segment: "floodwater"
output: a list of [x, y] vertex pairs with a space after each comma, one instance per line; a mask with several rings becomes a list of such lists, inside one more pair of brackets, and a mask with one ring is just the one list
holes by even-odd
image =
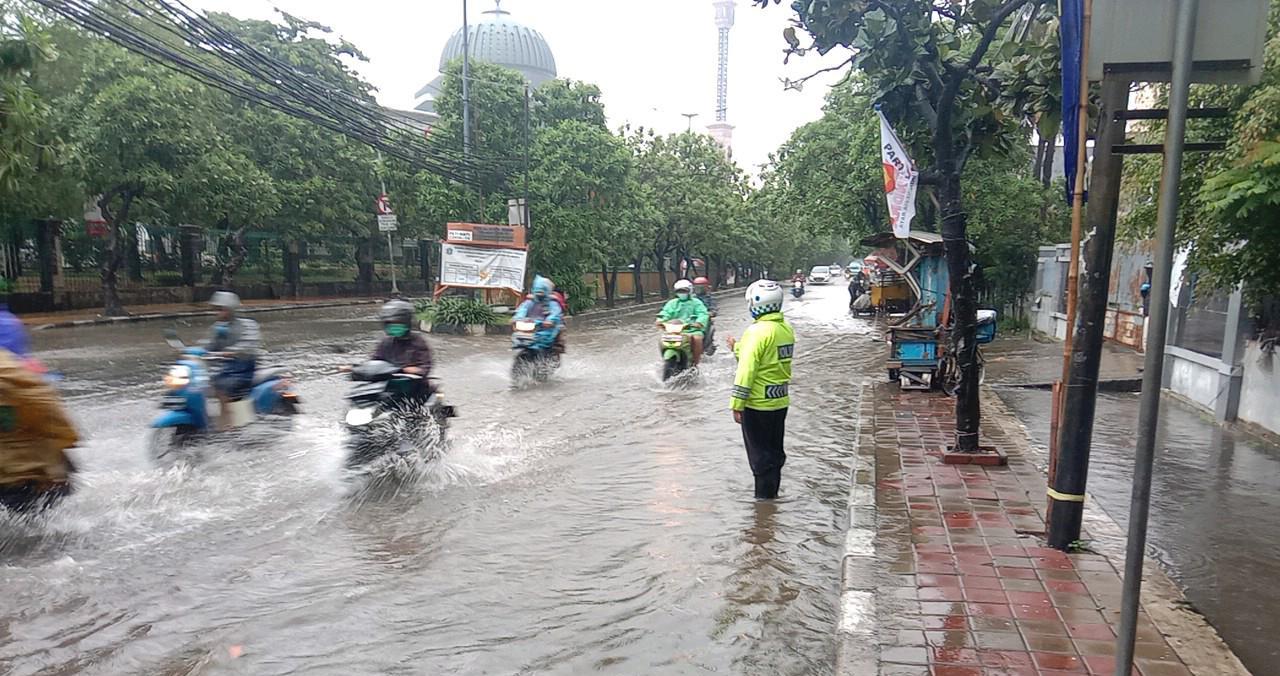
[[[446, 398], [460, 410], [446, 459], [390, 490], [352, 494], [339, 474], [343, 380], [334, 370], [370, 351], [377, 329], [371, 307], [260, 315], [272, 361], [294, 369], [306, 411], [291, 430], [260, 429], [241, 439], [211, 441], [211, 460], [186, 469], [156, 470], [146, 459], [147, 422], [155, 415], [159, 381], [170, 355], [155, 323], [44, 332], [35, 337], [43, 358], [67, 377], [62, 386], [87, 441], [73, 453], [83, 470], [77, 494], [37, 521], [0, 520], [0, 669], [5, 674], [616, 674], [830, 674], [856, 397], [864, 376], [878, 371], [883, 352], [868, 323], [845, 316], [846, 291], [839, 285], [818, 289], [786, 307], [799, 339], [782, 500], [756, 503], [739, 431], [728, 410], [734, 359], [725, 348], [704, 363], [701, 379], [682, 389], [661, 384], [650, 312], [582, 323], [572, 330], [564, 369], [543, 387], [511, 389], [509, 338], [431, 337]], [[722, 299], [721, 341], [748, 324], [742, 299]], [[190, 341], [202, 333], [200, 325], [179, 328]]]
[[[1149, 554], [1160, 561], [1196, 609], [1205, 615], [1253, 674], [1275, 673], [1280, 657], [1280, 577], [1280, 447], [1239, 427], [1217, 425], [1210, 414], [1168, 396], [1162, 402], [1148, 536]], [[1127, 530], [1139, 394], [1103, 393], [1099, 395], [1089, 472], [1089, 491], [1099, 506]], [[999, 395], [1021, 418], [1037, 443], [1047, 447], [1051, 395], [1043, 390], [998, 388]], [[1021, 356], [1033, 360], [1044, 348], [1010, 341], [993, 346], [1004, 362], [1016, 362]], [[1111, 355], [1117, 365], [1125, 363], [1123, 356]], [[1023, 374], [1011, 366], [1012, 380]]]

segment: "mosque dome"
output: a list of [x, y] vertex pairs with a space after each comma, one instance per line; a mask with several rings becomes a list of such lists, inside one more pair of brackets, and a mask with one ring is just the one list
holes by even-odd
[[[541, 33], [512, 20], [510, 13], [501, 8], [501, 0], [496, 0], [496, 8], [487, 12], [482, 22], [469, 26], [469, 47], [472, 60], [494, 64], [519, 71], [534, 88], [557, 77], [556, 61], [551, 48]], [[463, 29], [459, 28], [446, 43], [439, 60], [439, 71], [443, 72], [449, 63], [463, 56]], [[417, 110], [434, 112], [434, 99], [438, 94], [443, 77], [439, 76], [419, 90]]]

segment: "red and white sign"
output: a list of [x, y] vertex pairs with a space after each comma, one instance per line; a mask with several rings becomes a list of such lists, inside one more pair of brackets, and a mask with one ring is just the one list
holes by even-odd
[[85, 202], [84, 213], [84, 218], [86, 230], [86, 234], [91, 237], [105, 237], [107, 234], [107, 224], [98, 201], [100, 196], [92, 198]]
[[375, 213], [378, 215], [389, 215], [393, 214], [388, 195], [386, 193], [379, 195], [375, 202]]

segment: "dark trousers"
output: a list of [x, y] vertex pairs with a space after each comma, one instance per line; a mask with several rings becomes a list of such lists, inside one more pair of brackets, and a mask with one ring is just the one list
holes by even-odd
[[743, 412], [741, 426], [749, 462], [755, 479], [755, 498], [760, 499], [773, 499], [777, 497], [780, 486], [782, 468], [786, 460], [784, 448], [785, 425], [788, 409], [764, 411], [747, 408]]

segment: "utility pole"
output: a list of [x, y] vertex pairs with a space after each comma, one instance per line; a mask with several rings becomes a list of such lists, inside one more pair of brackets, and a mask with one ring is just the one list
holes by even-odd
[[[1103, 78], [1098, 137], [1095, 146], [1087, 219], [1092, 233], [1085, 251], [1086, 271], [1076, 322], [1069, 327], [1068, 337], [1074, 337], [1061, 393], [1060, 423], [1056, 432], [1055, 454], [1048, 485], [1049, 504], [1047, 524], [1049, 546], [1065, 551], [1080, 538], [1100, 366], [1123, 165], [1123, 156], [1113, 150], [1124, 142], [1130, 81], [1125, 75], [1108, 74]], [[1082, 154], [1079, 161], [1082, 165], [1086, 159]]]
[[463, 18], [463, 49], [462, 82], [463, 132], [463, 153], [466, 160], [470, 159], [471, 120], [470, 109], [470, 74], [468, 5], [467, 0], [462, 0]]
[[[389, 230], [386, 232], [391, 271], [392, 294], [398, 296], [399, 292], [397, 281], [396, 260], [393, 241], [393, 232]], [[381, 151], [377, 150], [378, 175], [380, 183], [381, 195], [386, 197], [387, 193], [383, 169], [383, 160]]]
[[1164, 166], [1158, 211], [1156, 256], [1151, 295], [1151, 319], [1145, 358], [1129, 519], [1129, 530], [1123, 584], [1121, 623], [1117, 638], [1115, 676], [1125, 676], [1130, 673], [1134, 655], [1151, 490], [1169, 312], [1169, 299], [1175, 244], [1174, 235], [1179, 208], [1179, 196], [1198, 6], [1198, 0], [1180, 0], [1177, 7], [1168, 121], [1165, 143]]
[[688, 126], [687, 131], [691, 133], [692, 129], [692, 125], [693, 119], [700, 115], [697, 113], [682, 113], [682, 116], [686, 117], [688, 121]]

